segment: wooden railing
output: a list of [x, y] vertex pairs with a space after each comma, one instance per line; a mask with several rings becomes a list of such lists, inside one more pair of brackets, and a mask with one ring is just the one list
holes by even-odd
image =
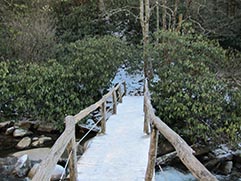
[[69, 156], [69, 165], [68, 163], [69, 171], [69, 176], [71, 181], [77, 181], [77, 165], [76, 146], [75, 129], [75, 125], [81, 120], [87, 116], [92, 112], [101, 107], [101, 133], [105, 133], [106, 129], [106, 102], [108, 98], [112, 97], [113, 107], [112, 106], [113, 114], [117, 114], [117, 103], [122, 102], [122, 98], [126, 93], [126, 82], [122, 82], [113, 88], [97, 102], [94, 104], [81, 111], [77, 114], [73, 116], [67, 116], [65, 119], [65, 129], [64, 131], [52, 147], [49, 154], [47, 155], [46, 159], [42, 160], [37, 170], [37, 171], [32, 180], [35, 181], [46, 181], [50, 180], [53, 171], [58, 161], [65, 150], [67, 149]]
[[166, 125], [159, 117], [155, 116], [155, 112], [153, 108], [151, 103], [151, 99], [148, 87], [148, 83], [146, 79], [145, 81], [144, 92], [144, 110], [145, 114], [144, 127], [144, 132], [148, 134], [149, 134], [149, 126], [151, 129], [151, 139], [149, 153], [148, 163], [146, 171], [145, 180], [146, 181], [152, 181], [155, 165], [157, 149], [158, 137], [159, 132], [173, 145], [176, 150], [177, 154], [177, 155], [183, 163], [196, 178], [203, 181], [217, 181], [216, 177], [211, 174], [199, 161], [193, 154], [194, 152], [192, 148], [188, 146], [188, 144], [175, 132]]

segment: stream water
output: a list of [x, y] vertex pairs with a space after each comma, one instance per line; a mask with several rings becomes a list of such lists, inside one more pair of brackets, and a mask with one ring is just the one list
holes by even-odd
[[162, 170], [164, 171], [160, 171], [156, 172], [155, 179], [157, 181], [197, 181], [197, 179], [196, 179], [191, 175], [193, 174], [187, 173], [189, 174], [185, 174], [179, 171], [172, 167], [167, 167]]
[[[162, 170], [164, 171], [157, 171], [155, 177], [155, 181], [199, 181], [190, 173], [185, 173], [181, 172], [176, 169], [172, 167], [167, 167]], [[237, 176], [233, 175], [226, 175], [228, 176], [220, 175], [215, 175], [218, 180], [221, 181], [241, 181], [241, 178]]]

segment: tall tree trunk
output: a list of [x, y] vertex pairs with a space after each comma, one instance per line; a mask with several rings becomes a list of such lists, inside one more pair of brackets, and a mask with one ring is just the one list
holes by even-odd
[[156, 27], [158, 32], [160, 28], [159, 25], [160, 20], [159, 11], [159, 0], [156, 0], [156, 16], [157, 22], [156, 20], [157, 26]]
[[162, 15], [162, 24], [163, 30], [167, 30], [167, 23], [166, 19], [167, 15], [167, 8], [166, 10], [167, 4], [167, 0], [162, 0], [163, 9], [162, 7], [163, 10]]
[[179, 14], [178, 19], [178, 25], [176, 29], [176, 30], [179, 34], [181, 29], [183, 19], [183, 15], [181, 14]]
[[186, 0], [185, 5], [186, 3], [186, 12], [184, 17], [186, 18], [189, 17], [190, 13], [190, 8], [192, 1], [193, 0]]
[[227, 0], [227, 15], [231, 17], [234, 16], [235, 16], [236, 12], [236, 8], [237, 4], [236, 6], [236, 0]]
[[[160, 29], [160, 23], [159, 25], [160, 21], [159, 8], [159, 0], [156, 0], [156, 20], [157, 18], [156, 23], [156, 31], [158, 32]], [[159, 41], [159, 36], [157, 36], [156, 44], [157, 43], [158, 45]]]
[[150, 11], [150, 5], [149, 0], [140, 0], [140, 21], [142, 29], [143, 39], [143, 51], [144, 69], [144, 73], [145, 77], [149, 77], [149, 79], [152, 75], [152, 65], [150, 61], [148, 60], [149, 58], [148, 53], [148, 49], [147, 47], [149, 43], [149, 29]]
[[176, 23], [177, 19], [176, 21], [178, 8], [179, 2], [179, 0], [175, 0], [174, 11], [173, 10], [172, 24], [172, 30], [174, 31], [176, 28]]
[[106, 10], [105, 7], [105, 5], [104, 0], [98, 0], [98, 7], [101, 14], [104, 14]]

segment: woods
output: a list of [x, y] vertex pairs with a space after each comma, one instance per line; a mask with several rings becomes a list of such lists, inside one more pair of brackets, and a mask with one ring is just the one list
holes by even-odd
[[[62, 121], [65, 114], [72, 114], [99, 99], [106, 91], [118, 68], [124, 65], [131, 69], [144, 69], [144, 75], [150, 79], [150, 88], [153, 95], [152, 102], [156, 110], [157, 115], [191, 143], [202, 143], [216, 145], [225, 142], [237, 147], [240, 141], [241, 107], [241, 81], [240, 77], [241, 67], [241, 2], [236, 0], [137, 0], [117, 0], [113, 1], [107, 0], [91, 1], [79, 0], [43, 1], [33, 0], [29, 1], [5, 0], [0, 0], [0, 111], [1, 121], [12, 119], [18, 121], [24, 118], [46, 122], [51, 122], [60, 129], [64, 127]], [[223, 141], [216, 138], [223, 137]]]

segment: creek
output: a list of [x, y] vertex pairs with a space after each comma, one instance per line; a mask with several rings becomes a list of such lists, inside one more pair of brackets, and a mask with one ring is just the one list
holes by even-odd
[[[184, 173], [183, 171], [179, 171], [179, 170], [173, 167], [166, 167], [162, 169], [164, 170], [163, 171], [157, 170], [155, 174], [155, 181], [199, 181], [190, 173]], [[221, 181], [241, 181], [241, 179], [240, 177], [233, 174], [231, 175], [226, 175], [228, 176], [220, 175], [215, 175], [218, 180]]]

